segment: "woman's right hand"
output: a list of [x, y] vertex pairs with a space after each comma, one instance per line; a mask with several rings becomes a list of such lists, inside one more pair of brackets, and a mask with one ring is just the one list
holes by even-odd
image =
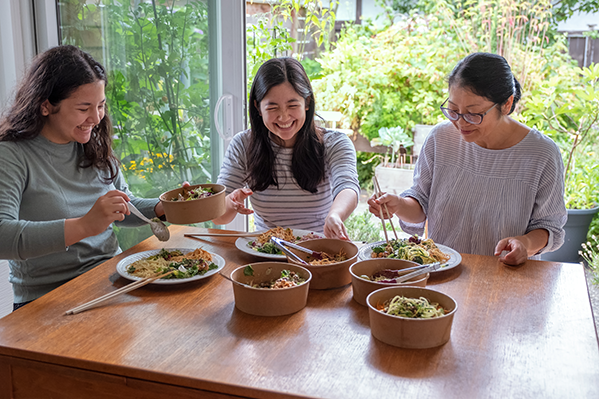
[[98, 198], [90, 210], [86, 214], [79, 218], [67, 219], [65, 222], [65, 245], [69, 246], [87, 237], [98, 235], [104, 231], [115, 221], [122, 221], [129, 212], [127, 203], [130, 199], [125, 193], [117, 190], [112, 190]]
[[[381, 209], [385, 219], [390, 219], [396, 212], [400, 210], [402, 200], [399, 196], [392, 194], [384, 193], [379, 197], [375, 194], [371, 196], [367, 202], [369, 206], [369, 211], [374, 215], [380, 218], [381, 214]], [[382, 205], [386, 204], [386, 208], [387, 209]]]

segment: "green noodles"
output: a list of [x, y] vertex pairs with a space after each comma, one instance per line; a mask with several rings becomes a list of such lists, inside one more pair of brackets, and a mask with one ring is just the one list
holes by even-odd
[[444, 309], [437, 303], [430, 303], [425, 297], [415, 298], [408, 298], [397, 295], [384, 304], [384, 312], [394, 316], [410, 318], [433, 318], [443, 316], [445, 313]]

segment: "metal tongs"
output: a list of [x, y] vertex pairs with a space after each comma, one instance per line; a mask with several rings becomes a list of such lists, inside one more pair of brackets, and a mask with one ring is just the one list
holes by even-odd
[[305, 261], [298, 256], [286, 247], [292, 248], [310, 255], [316, 259], [321, 259], [323, 255], [319, 252], [313, 251], [290, 242], [281, 239], [273, 236], [270, 239], [275, 245], [278, 248], [287, 256], [297, 261], [302, 264], [308, 265], [309, 263]]
[[441, 263], [439, 262], [435, 262], [419, 269], [406, 274], [396, 278], [396, 283], [402, 283], [415, 277], [430, 272], [435, 271], [441, 268]]

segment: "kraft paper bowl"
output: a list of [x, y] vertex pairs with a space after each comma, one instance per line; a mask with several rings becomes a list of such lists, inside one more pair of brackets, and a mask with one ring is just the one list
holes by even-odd
[[[371, 331], [372, 335], [377, 339], [387, 344], [404, 348], [420, 349], [436, 347], [444, 344], [449, 340], [454, 316], [457, 310], [458, 306], [455, 300], [449, 296], [438, 291], [427, 288], [406, 286], [404, 287], [393, 287], [383, 288], [372, 292], [367, 298]], [[381, 304], [397, 295], [412, 298], [424, 297], [430, 301], [438, 303], [445, 309], [446, 314], [440, 317], [427, 319], [415, 318], [405, 318], [387, 314], [377, 309], [377, 304]]]
[[[247, 276], [244, 272], [247, 265], [241, 266], [234, 270], [230, 275], [232, 281], [235, 301], [235, 306], [242, 312], [258, 316], [279, 316], [291, 314], [299, 311], [306, 306], [309, 288], [312, 277], [310, 271], [298, 265], [282, 262], [258, 262], [250, 264], [253, 270], [253, 276]], [[279, 278], [282, 270], [292, 270], [307, 281], [297, 286], [279, 289], [255, 288], [251, 285]]]
[[[183, 188], [183, 187], [168, 191], [162, 194], [159, 198], [163, 206], [167, 222], [174, 224], [188, 224], [205, 222], [216, 218], [223, 215], [226, 209], [225, 201], [226, 193], [224, 185], [216, 184], [199, 184]], [[179, 194], [185, 195], [187, 191], [198, 187], [207, 188], [212, 188], [216, 194], [205, 198], [183, 201], [173, 201], [173, 198], [177, 198]]]
[[[349, 241], [334, 239], [323, 238], [321, 239], [314, 239], [298, 243], [297, 245], [314, 251], [325, 252], [330, 255], [337, 254], [343, 249], [347, 256], [347, 260], [339, 262], [323, 265], [301, 265], [312, 273], [311, 289], [328, 289], [341, 287], [351, 283], [351, 276], [349, 272], [349, 267], [356, 261], [358, 254], [358, 247], [353, 243]], [[314, 260], [310, 255], [298, 250], [290, 248], [288, 249], [307, 262]], [[295, 264], [301, 264], [294, 259], [288, 257], [288, 261]]]
[[351, 265], [349, 269], [351, 276], [353, 295], [353, 299], [361, 305], [367, 307], [366, 300], [367, 296], [372, 292], [381, 288], [397, 286], [418, 286], [425, 287], [430, 276], [430, 272], [423, 275], [417, 276], [403, 283], [385, 283], [367, 280], [360, 277], [364, 275], [371, 276], [378, 271], [387, 270], [399, 270], [420, 265], [412, 261], [389, 258], [373, 258], [373, 259], [358, 261]]

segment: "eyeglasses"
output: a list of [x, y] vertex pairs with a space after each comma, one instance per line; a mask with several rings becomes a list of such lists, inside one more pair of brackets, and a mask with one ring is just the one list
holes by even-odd
[[471, 113], [461, 114], [443, 106], [448, 102], [448, 98], [441, 106], [440, 108], [445, 116], [452, 121], [457, 121], [461, 117], [468, 123], [475, 125], [481, 124], [485, 115], [498, 105], [495, 104], [485, 112], [481, 114], [479, 113]]

